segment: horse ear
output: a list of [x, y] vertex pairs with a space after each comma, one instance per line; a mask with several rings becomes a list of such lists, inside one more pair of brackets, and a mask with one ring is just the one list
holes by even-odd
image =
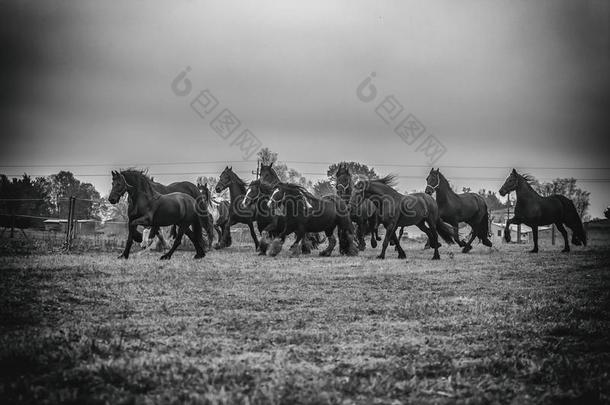
[[228, 169], [232, 171], [232, 166]]
[[513, 174], [517, 174], [516, 170], [513, 168], [512, 171]]

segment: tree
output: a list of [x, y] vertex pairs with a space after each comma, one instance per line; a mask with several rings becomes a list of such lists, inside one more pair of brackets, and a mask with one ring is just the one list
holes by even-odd
[[[463, 187], [462, 190], [463, 193], [468, 193], [472, 192], [470, 187]], [[482, 196], [483, 195], [484, 196], [485, 195], [484, 191], [486, 190], [482, 190], [483, 192]], [[481, 191], [479, 191], [479, 194], [481, 194]]]
[[609, 208], [608, 206], [604, 212], [605, 217], [608, 219], [610, 219], [610, 205]]
[[258, 153], [257, 154], [258, 159], [260, 160], [261, 164], [268, 165], [272, 163], [276, 164], [278, 156], [278, 153], [273, 152], [267, 147], [263, 147], [265, 148], [260, 149]]
[[[369, 168], [366, 164], [362, 164], [357, 162], [349, 161], [351, 162], [340, 162], [346, 164], [352, 176], [363, 176], [367, 178], [375, 179], [379, 177], [378, 176], [373, 168]], [[336, 174], [339, 164], [335, 163], [330, 165], [327, 171], [327, 175], [332, 181], [336, 181]]]
[[69, 197], [73, 196], [78, 199], [75, 206], [75, 219], [82, 219], [91, 218], [95, 212], [96, 204], [99, 203], [100, 195], [91, 183], [81, 183], [70, 171], [61, 171], [58, 173], [49, 177], [50, 183], [51, 200], [54, 200], [58, 216], [63, 217], [67, 217], [69, 209]]
[[580, 217], [584, 219], [590, 204], [590, 192], [584, 190], [577, 187], [577, 180], [574, 178], [557, 178], [550, 182], [542, 183], [535, 179], [531, 183], [532, 187], [542, 196], [548, 196], [554, 194], [562, 195], [572, 200]]
[[298, 171], [292, 168], [290, 168], [284, 163], [278, 161], [278, 153], [272, 151], [266, 147], [260, 150], [257, 154], [258, 159], [261, 161], [261, 164], [268, 165], [274, 163], [273, 168], [282, 182], [286, 182], [298, 184], [307, 188], [312, 188], [312, 182], [309, 180]]
[[6, 175], [0, 175], [0, 211], [5, 214], [14, 215], [37, 216], [45, 217], [50, 215], [52, 210], [52, 205], [47, 192], [48, 181], [43, 177], [36, 178], [34, 181], [25, 173], [21, 178], [14, 178], [10, 181]]
[[497, 196], [496, 193], [490, 190], [481, 189], [477, 193], [484, 198], [487, 205], [488, 210], [492, 211], [504, 208], [506, 209], [507, 203], [502, 203]]
[[313, 194], [319, 197], [322, 197], [328, 195], [336, 194], [334, 188], [329, 180], [320, 180], [313, 184]]

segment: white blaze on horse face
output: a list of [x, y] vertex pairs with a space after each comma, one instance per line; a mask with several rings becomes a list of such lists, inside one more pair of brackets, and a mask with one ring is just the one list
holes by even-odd
[[275, 199], [275, 195], [279, 192], [279, 189], [275, 189], [272, 194], [267, 203], [268, 207], [271, 207]]
[[247, 205], [247, 203], [248, 199], [252, 199], [251, 195], [252, 193], [252, 189], [249, 187], [247, 190], [245, 195], [242, 201], [241, 205], [245, 208]]

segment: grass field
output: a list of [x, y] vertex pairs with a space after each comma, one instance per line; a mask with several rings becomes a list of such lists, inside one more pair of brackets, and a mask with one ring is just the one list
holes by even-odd
[[135, 256], [128, 261], [117, 261], [115, 253], [83, 255], [37, 255], [0, 258], [0, 397], [4, 403], [113, 403], [134, 404], [159, 403], [494, 403], [610, 403], [610, 247], [600, 245], [561, 255], [559, 246], [544, 246], [538, 255], [527, 254], [528, 246], [500, 246], [500, 251], [477, 247], [466, 256], [455, 247], [441, 248], [441, 261], [431, 262], [431, 253], [414, 244], [407, 246], [408, 261], [398, 260], [392, 250], [384, 261], [374, 259], [379, 250], [368, 249], [358, 257], [288, 257], [286, 250], [277, 258], [255, 256], [251, 249], [235, 248], [210, 253], [203, 261], [193, 261], [191, 252], [178, 252], [170, 262], [159, 262], [157, 254]]

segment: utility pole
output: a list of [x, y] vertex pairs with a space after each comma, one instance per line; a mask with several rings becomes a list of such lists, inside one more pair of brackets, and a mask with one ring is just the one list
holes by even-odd
[[258, 180], [260, 175], [260, 159], [257, 159], [257, 166], [256, 171], [252, 171], [251, 173], [256, 175], [256, 179]]

